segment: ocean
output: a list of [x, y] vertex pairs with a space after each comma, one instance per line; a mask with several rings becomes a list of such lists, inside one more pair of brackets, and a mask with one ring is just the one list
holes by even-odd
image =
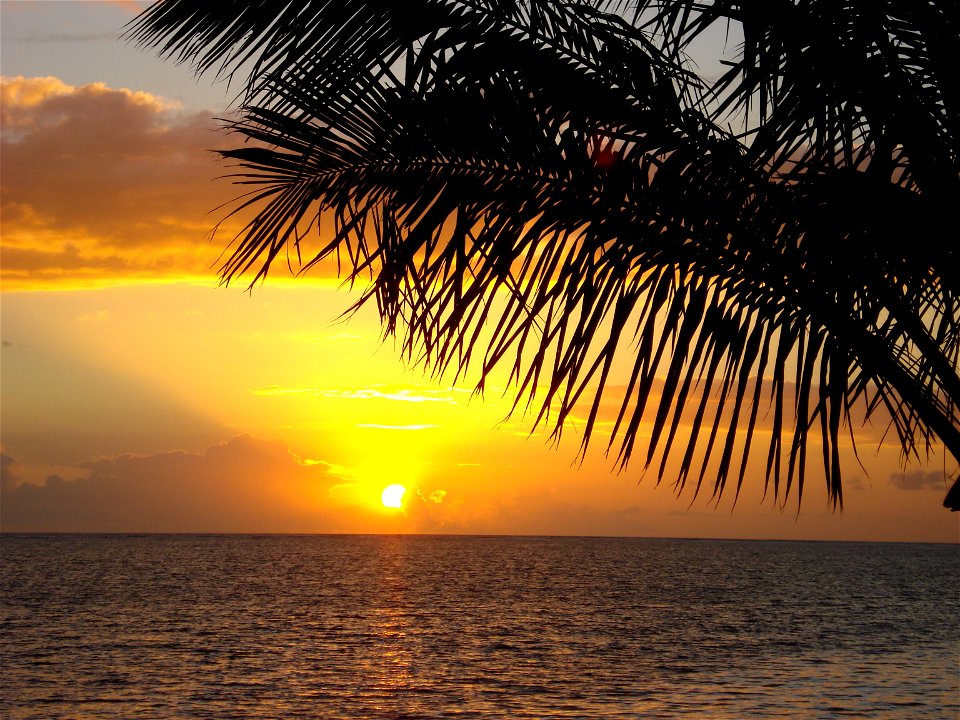
[[398, 536], [1, 535], [0, 544], [1, 717], [6, 718], [272, 718], [579, 718], [855, 718], [921, 720], [960, 717], [960, 549], [957, 545], [545, 537]]

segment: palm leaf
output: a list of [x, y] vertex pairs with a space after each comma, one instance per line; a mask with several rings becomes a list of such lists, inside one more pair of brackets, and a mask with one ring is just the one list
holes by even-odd
[[[225, 282], [249, 273], [257, 283], [283, 251], [293, 248], [305, 271], [326, 257], [346, 259], [345, 278], [372, 280], [360, 303], [376, 301], [388, 332], [403, 328], [403, 353], [438, 374], [479, 366], [481, 392], [494, 367], [509, 367], [517, 403], [560, 436], [568, 420], [584, 414], [583, 451], [594, 433], [613, 367], [626, 357], [632, 366], [607, 449], [623, 468], [635, 453], [643, 420], [653, 420], [643, 457], [664, 478], [675, 447], [680, 455], [677, 488], [710, 482], [718, 498], [735, 472], [740, 493], [760, 418], [769, 413], [766, 483], [777, 498], [803, 493], [810, 443], [819, 440], [829, 497], [842, 505], [839, 441], [856, 405], [887, 414], [906, 455], [926, 454], [936, 440], [960, 457], [958, 265], [953, 245], [940, 240], [959, 189], [957, 84], [947, 67], [958, 15], [950, 3], [792, 1], [639, 3], [627, 17], [618, 3], [431, 0], [404, 3], [324, 2], [209, 5], [169, 0], [153, 4], [130, 29], [130, 38], [203, 72], [246, 76], [233, 129], [254, 144], [222, 154], [238, 164], [236, 182], [252, 187], [240, 206], [256, 209], [221, 271]], [[711, 87], [684, 64], [689, 45], [718, 22], [739, 23], [745, 36], [741, 55]], [[311, 240], [303, 230], [332, 224], [331, 235]]]

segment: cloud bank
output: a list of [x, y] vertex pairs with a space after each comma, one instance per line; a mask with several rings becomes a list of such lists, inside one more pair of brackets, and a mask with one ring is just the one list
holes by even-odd
[[43, 486], [18, 483], [14, 460], [6, 455], [2, 456], [2, 504], [0, 511], [2, 530], [9, 532], [355, 532], [361, 513], [346, 513], [331, 500], [329, 490], [340, 481], [326, 463], [303, 460], [291, 453], [285, 442], [263, 440], [243, 434], [198, 454], [178, 451], [147, 455], [127, 455], [105, 458], [86, 464], [87, 475], [73, 482], [51, 475]]
[[235, 194], [230, 182], [213, 180], [225, 171], [208, 148], [224, 145], [225, 137], [215, 132], [216, 123], [207, 113], [189, 114], [179, 111], [176, 105], [149, 93], [110, 88], [99, 82], [74, 88], [56, 78], [3, 77], [0, 85], [2, 144], [0, 151], [3, 226], [2, 275], [4, 289], [104, 283], [114, 280], [183, 278], [198, 275], [210, 278], [224, 240], [210, 241], [210, 231], [221, 216], [210, 212]]
[[949, 485], [946, 474], [942, 472], [918, 470], [910, 472], [901, 472], [891, 473], [889, 477], [890, 483], [895, 487], [902, 490], [937, 490], [945, 492]]
[[[152, 93], [112, 88], [100, 82], [72, 87], [55, 77], [0, 77], [2, 144], [0, 151], [3, 226], [2, 277], [4, 290], [88, 287], [114, 283], [198, 280], [213, 283], [224, 250], [245, 224], [247, 215], [227, 216], [244, 191], [227, 178], [235, 168], [220, 161], [214, 149], [230, 148], [241, 140], [222, 132], [221, 123], [208, 112], [186, 113], [176, 104]], [[336, 261], [318, 265], [310, 278], [327, 279], [337, 276]]]

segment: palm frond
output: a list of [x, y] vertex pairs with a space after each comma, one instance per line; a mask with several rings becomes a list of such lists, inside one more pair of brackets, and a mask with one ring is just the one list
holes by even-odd
[[[327, 257], [345, 258], [347, 279], [371, 278], [361, 302], [376, 301], [389, 333], [402, 326], [405, 355], [439, 374], [479, 368], [481, 390], [494, 367], [509, 367], [517, 404], [560, 435], [570, 417], [584, 413], [583, 450], [594, 434], [616, 365], [631, 365], [607, 449], [624, 468], [651, 422], [642, 461], [662, 478], [678, 456], [677, 487], [710, 485], [718, 498], [733, 477], [740, 492], [762, 417], [771, 425], [765, 482], [778, 499], [803, 490], [811, 444], [819, 441], [829, 497], [841, 506], [840, 434], [853, 423], [853, 407], [886, 412], [907, 456], [925, 454], [937, 439], [960, 458], [958, 276], [954, 244], [941, 242], [959, 185], [956, 80], [944, 69], [957, 13], [946, 3], [797, 0], [772, 3], [640, 2], [629, 16], [617, 14], [618, 3], [433, 0], [400, 3], [324, 2], [201, 5], [183, 0], [164, 0], [147, 9], [130, 31], [131, 39], [205, 72], [247, 76], [234, 130], [254, 143], [222, 154], [239, 164], [235, 181], [251, 188], [242, 205], [257, 208], [221, 271], [225, 282], [249, 273], [258, 282], [284, 249], [307, 250], [303, 227], [333, 226], [306, 255], [303, 271]], [[717, 82], [708, 87], [683, 62], [689, 45], [716, 22], [737, 22], [744, 31], [743, 54]], [[728, 129], [731, 112], [745, 118], [742, 132]]]

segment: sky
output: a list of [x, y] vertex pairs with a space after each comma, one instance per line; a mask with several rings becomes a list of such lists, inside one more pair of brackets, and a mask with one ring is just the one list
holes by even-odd
[[[831, 510], [817, 466], [811, 468], [799, 513], [795, 494], [783, 504], [763, 492], [762, 456], [758, 454], [739, 499], [675, 492], [669, 476], [659, 483], [638, 464], [618, 473], [601, 439], [579, 460], [579, 425], [573, 421], [558, 444], [520, 412], [509, 417], [511, 390], [496, 375], [482, 398], [472, 393], [476, 376], [435, 378], [403, 362], [396, 342], [384, 339], [374, 308], [343, 318], [360, 291], [345, 289], [329, 266], [295, 279], [279, 267], [262, 286], [218, 285], [217, 260], [238, 227], [221, 208], [237, 194], [212, 150], [231, 143], [217, 119], [227, 116], [235, 89], [137, 49], [118, 37], [145, 2], [35, 2], [3, 0], [0, 4], [2, 238], [0, 272], [2, 494], [0, 524], [2, 531], [98, 532], [469, 533], [958, 542], [960, 517], [943, 509], [944, 475], [957, 465], [936, 452], [929, 463], [901, 464], [898, 447], [880, 426], [855, 427], [862, 467], [846, 452], [844, 511]], [[394, 482], [407, 488], [401, 509], [384, 506], [380, 492]]]

